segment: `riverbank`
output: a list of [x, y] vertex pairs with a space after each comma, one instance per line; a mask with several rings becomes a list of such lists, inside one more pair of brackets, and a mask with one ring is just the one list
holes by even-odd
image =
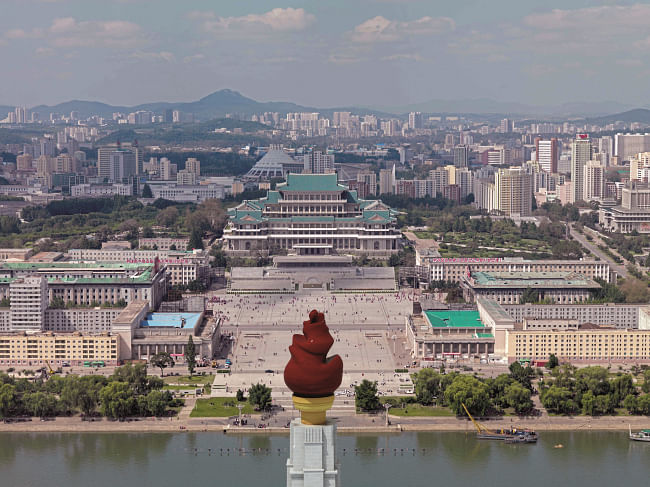
[[[0, 433], [5, 432], [81, 433], [118, 432], [148, 432], [155, 433], [211, 431], [237, 435], [242, 434], [248, 435], [289, 434], [289, 428], [275, 427], [258, 428], [252, 427], [238, 427], [232, 426], [223, 421], [211, 419], [168, 419], [146, 418], [126, 422], [104, 420], [88, 422], [82, 421], [78, 418], [59, 418], [48, 421], [40, 421], [38, 417], [26, 422], [0, 423]], [[491, 420], [484, 423], [490, 429], [507, 428], [513, 426], [520, 428], [530, 428], [539, 431], [627, 431], [629, 427], [636, 430], [650, 427], [650, 417], [622, 417], [618, 416], [608, 417], [546, 417], [529, 419], [507, 418], [499, 420]], [[392, 426], [376, 425], [364, 425], [352, 426], [342, 425], [337, 428], [340, 434], [371, 433], [429, 432], [474, 432], [474, 426], [468, 420], [448, 417], [440, 418], [409, 418], [391, 417]]]

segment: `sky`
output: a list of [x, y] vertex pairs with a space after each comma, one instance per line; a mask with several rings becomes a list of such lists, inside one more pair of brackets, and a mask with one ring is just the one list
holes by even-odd
[[391, 106], [417, 103], [435, 99], [451, 100], [481, 98], [538, 105], [610, 100], [631, 105], [647, 105], [650, 74], [650, 2], [567, 0], [307, 0], [0, 0], [0, 104], [21, 105], [54, 104], [72, 99], [96, 100], [116, 105], [130, 105], [158, 101], [193, 101], [219, 89], [228, 88], [260, 101], [290, 101], [309, 106]]

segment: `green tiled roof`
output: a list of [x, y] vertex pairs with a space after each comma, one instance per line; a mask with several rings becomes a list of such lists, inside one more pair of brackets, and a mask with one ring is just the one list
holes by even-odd
[[471, 275], [474, 281], [473, 287], [511, 287], [551, 288], [568, 287], [597, 289], [601, 287], [594, 281], [574, 272], [472, 272]]
[[344, 186], [338, 184], [336, 173], [328, 174], [290, 174], [287, 175], [287, 182], [283, 184], [278, 184], [276, 188], [280, 191], [336, 191], [345, 190]]
[[476, 334], [478, 338], [492, 338], [495, 336], [491, 333], [478, 333]]
[[433, 328], [459, 328], [484, 327], [484, 324], [480, 320], [478, 311], [424, 311], [426, 317]]
[[267, 193], [267, 197], [261, 201], [265, 203], [278, 203], [279, 201], [279, 192], [277, 191], [268, 191]]

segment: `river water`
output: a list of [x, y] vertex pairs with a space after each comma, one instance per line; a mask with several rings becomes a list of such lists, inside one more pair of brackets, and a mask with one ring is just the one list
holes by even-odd
[[[650, 486], [650, 443], [629, 442], [626, 433], [597, 432], [542, 433], [537, 445], [508, 445], [500, 442], [478, 441], [469, 433], [407, 433], [391, 435], [369, 435], [339, 436], [337, 440], [342, 484], [347, 487], [473, 486], [558, 487]], [[0, 487], [69, 487], [266, 486], [281, 487], [285, 485], [285, 470], [288, 436], [226, 436], [220, 433], [56, 434], [0, 433]], [[560, 443], [564, 448], [553, 448]]]

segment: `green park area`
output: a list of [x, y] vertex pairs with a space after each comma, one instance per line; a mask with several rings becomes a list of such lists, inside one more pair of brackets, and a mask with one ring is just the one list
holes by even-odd
[[[212, 397], [211, 398], [197, 399], [195, 406], [190, 415], [190, 417], [224, 417], [237, 416], [239, 413], [239, 409], [235, 406], [239, 403], [234, 397]], [[242, 414], [253, 414], [255, 413], [253, 405], [246, 401], [247, 402], [239, 402], [244, 406], [242, 410]]]
[[425, 416], [436, 417], [450, 417], [456, 415], [449, 409], [450, 408], [432, 405], [424, 405], [413, 402], [406, 402], [407, 400], [411, 400], [412, 398], [405, 396], [388, 396], [380, 399], [382, 405], [389, 402], [392, 406], [389, 410], [389, 414], [396, 416], [409, 417]]

